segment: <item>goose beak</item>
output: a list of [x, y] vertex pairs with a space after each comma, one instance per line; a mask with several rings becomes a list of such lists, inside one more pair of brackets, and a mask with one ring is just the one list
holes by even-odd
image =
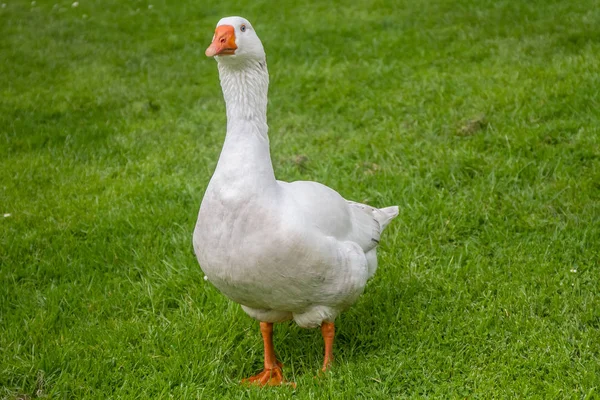
[[237, 48], [236, 42], [235, 31], [233, 26], [229, 25], [221, 25], [216, 28], [211, 45], [207, 48], [205, 52], [206, 56], [211, 57], [222, 55], [234, 55]]

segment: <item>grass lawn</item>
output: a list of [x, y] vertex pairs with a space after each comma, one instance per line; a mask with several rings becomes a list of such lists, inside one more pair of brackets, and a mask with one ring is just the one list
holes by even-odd
[[[598, 398], [600, 394], [600, 6], [598, 1], [457, 0], [389, 1], [223, 1], [217, 2], [150, 0], [117, 1], [5, 0], [0, 11], [0, 399], [56, 398], [314, 398]], [[243, 387], [237, 382], [262, 368], [262, 346], [257, 323], [205, 281], [192, 250], [191, 237], [200, 201], [216, 163], [225, 132], [225, 114], [215, 61], [203, 56], [219, 18], [239, 14], [251, 20], [266, 48], [271, 77], [269, 113], [272, 155], [279, 180], [315, 179], [338, 190], [345, 197], [377, 206], [400, 205], [400, 214], [382, 237], [379, 271], [357, 304], [337, 320], [336, 361], [333, 372], [314, 380], [323, 358], [320, 332], [285, 324], [276, 325], [275, 347], [297, 389]]]

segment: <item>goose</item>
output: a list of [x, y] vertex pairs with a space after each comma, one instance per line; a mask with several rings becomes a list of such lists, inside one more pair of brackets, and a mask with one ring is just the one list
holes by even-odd
[[322, 371], [328, 370], [333, 360], [333, 347], [336, 317], [351, 306], [362, 293], [368, 279], [373, 276], [377, 267], [376, 249], [383, 229], [399, 212], [397, 205], [380, 209], [346, 200], [334, 190], [317, 182], [307, 181], [287, 182], [276, 180], [270, 155], [267, 120], [267, 96], [269, 79], [264, 48], [251, 23], [243, 17], [225, 17], [218, 22], [212, 41], [205, 54], [216, 59], [227, 114], [227, 131], [217, 165], [203, 197], [193, 235], [193, 248], [205, 277], [224, 295], [240, 305], [249, 316], [259, 321], [264, 347], [264, 368], [262, 372], [243, 381], [262, 386], [284, 384], [282, 365], [276, 358], [272, 339], [274, 323], [293, 320], [301, 327], [312, 328], [320, 326], [325, 348]]

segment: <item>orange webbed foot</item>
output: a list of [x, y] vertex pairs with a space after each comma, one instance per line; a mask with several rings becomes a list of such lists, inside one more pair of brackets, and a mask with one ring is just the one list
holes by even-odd
[[330, 371], [332, 368], [333, 360], [329, 359], [326, 359], [324, 362], [324, 364], [320, 371], [322, 373]]
[[278, 386], [287, 384], [296, 387], [296, 384], [292, 382], [288, 382], [283, 378], [282, 369], [282, 364], [278, 361], [276, 365], [270, 368], [266, 368], [260, 373], [249, 378], [243, 379], [242, 383], [260, 386]]
[[282, 370], [283, 365], [276, 358], [273, 346], [272, 336], [273, 336], [273, 322], [262, 322], [261, 320], [260, 325], [261, 333], [263, 337], [264, 351], [264, 370], [260, 373], [254, 376], [242, 380], [242, 383], [260, 386], [277, 386], [287, 384], [295, 388], [297, 384], [285, 381], [283, 377]]
[[325, 377], [332, 369], [332, 363], [333, 363], [331, 359], [327, 360], [325, 360], [323, 367], [318, 371], [316, 376], [312, 377], [316, 379], [317, 379]]

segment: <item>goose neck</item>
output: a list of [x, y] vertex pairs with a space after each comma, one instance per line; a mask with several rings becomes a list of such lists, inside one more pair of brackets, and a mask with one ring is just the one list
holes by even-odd
[[251, 121], [266, 128], [267, 119], [266, 115], [269, 78], [267, 69], [266, 62], [253, 61], [240, 64], [219, 63], [219, 73], [224, 97], [226, 105], [228, 125], [233, 124], [241, 120], [246, 121]]

